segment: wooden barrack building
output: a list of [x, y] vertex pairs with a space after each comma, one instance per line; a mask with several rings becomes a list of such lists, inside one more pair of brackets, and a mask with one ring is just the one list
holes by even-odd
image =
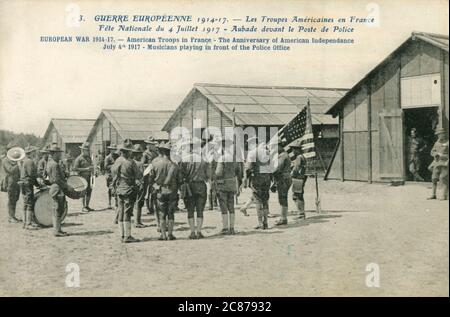
[[348, 89], [332, 88], [292, 87], [280, 86], [257, 86], [239, 85], [205, 84], [198, 83], [194, 86], [164, 126], [163, 130], [169, 132], [176, 127], [184, 127], [192, 132], [194, 119], [199, 119], [201, 123], [201, 128], [218, 127], [223, 133], [226, 127], [233, 127], [233, 108], [236, 126], [245, 128], [250, 126], [257, 128], [262, 127], [267, 129], [266, 136], [270, 137], [269, 128], [274, 127], [280, 128], [290, 121], [306, 104], [308, 99], [310, 100], [313, 128], [316, 137], [319, 156], [327, 167], [338, 139], [338, 120], [324, 113], [346, 93]]
[[428, 148], [424, 154], [421, 171], [424, 178], [429, 180], [428, 164], [432, 159], [429, 152], [435, 139], [434, 132], [437, 127], [442, 127], [448, 132], [448, 119], [449, 57], [448, 53], [449, 41], [448, 35], [444, 35], [413, 32], [411, 36], [377, 66], [372, 70], [338, 101], [330, 109], [327, 113], [339, 118], [339, 143], [327, 172], [326, 179], [332, 179], [381, 182], [402, 181], [408, 180], [408, 161], [407, 148], [408, 136], [412, 128], [416, 128], [418, 133], [427, 143]]

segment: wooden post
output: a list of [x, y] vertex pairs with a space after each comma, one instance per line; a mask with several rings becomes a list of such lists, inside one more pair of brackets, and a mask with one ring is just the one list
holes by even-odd
[[438, 110], [438, 117], [439, 115], [438, 126], [440, 128], [445, 128], [446, 126], [445, 121], [444, 123], [445, 107], [446, 100], [445, 87], [445, 52], [441, 50], [441, 66], [440, 75], [441, 85], [440, 89], [441, 93], [441, 103]]
[[340, 146], [341, 151], [340, 156], [340, 165], [341, 177], [341, 181], [344, 182], [344, 138], [343, 127], [344, 123], [343, 116], [343, 110], [341, 110], [339, 114], [339, 136], [341, 145]]

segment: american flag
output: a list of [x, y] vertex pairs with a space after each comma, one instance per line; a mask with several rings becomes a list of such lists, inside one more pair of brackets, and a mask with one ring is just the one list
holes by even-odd
[[310, 104], [308, 99], [306, 106], [288, 123], [281, 129], [279, 131], [277, 135], [278, 141], [282, 145], [289, 155], [292, 161], [296, 158], [290, 145], [295, 144], [300, 144], [302, 151], [303, 155], [306, 159], [310, 159], [316, 157], [316, 152], [312, 127], [312, 121], [311, 117]]

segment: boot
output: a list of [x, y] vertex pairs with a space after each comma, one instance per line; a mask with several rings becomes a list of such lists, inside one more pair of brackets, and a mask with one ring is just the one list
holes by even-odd
[[53, 217], [54, 237], [62, 237], [67, 235], [67, 233], [61, 230], [61, 222], [60, 217], [56, 216]]
[[131, 221], [125, 221], [124, 223], [125, 237], [123, 241], [125, 243], [129, 243], [138, 242], [139, 240], [131, 236]]
[[118, 218], [119, 218], [119, 214], [118, 207], [116, 207], [116, 212], [115, 217], [114, 224], [118, 224], [119, 223]]
[[235, 215], [236, 214], [232, 213], [230, 215], [230, 229], [229, 233], [232, 235], [236, 234], [235, 233], [234, 227], [235, 221]]
[[9, 221], [11, 223], [17, 223], [21, 221], [15, 217], [16, 205], [16, 203], [8, 203]]
[[268, 209], [263, 215], [263, 227], [262, 225], [263, 230], [269, 229], [268, 228]]
[[28, 208], [26, 212], [26, 218], [25, 216], [26, 222], [25, 228], [28, 230], [35, 230], [39, 228], [35, 226], [34, 226], [32, 222], [32, 211]]
[[139, 207], [138, 205], [136, 212], [136, 220], [135, 227], [138, 228], [145, 228], [145, 226], [141, 221], [142, 207]]
[[297, 203], [297, 207], [299, 215], [299, 219], [305, 219], [306, 217], [304, 207], [304, 201], [298, 200]]
[[432, 195], [426, 199], [431, 200], [432, 200], [436, 199], [437, 183], [433, 183], [432, 186]]
[[119, 232], [121, 237], [121, 241], [124, 241], [125, 237], [125, 233], [124, 222], [120, 221], [119, 223], [118, 221], [119, 228]]
[[262, 213], [263, 221], [263, 230], [268, 229], [268, 223], [269, 211], [268, 202], [264, 204], [263, 205]]
[[222, 221], [223, 225], [222, 234], [228, 234], [229, 230], [228, 214], [222, 214]]
[[191, 233], [190, 234], [189, 239], [196, 239], [197, 237], [195, 231], [195, 223], [194, 218], [188, 218], [188, 221]]
[[166, 221], [165, 219], [161, 219], [159, 224], [159, 228], [160, 236], [159, 240], [167, 240], [166, 230], [161, 230], [161, 228], [165, 228], [166, 226]]
[[254, 228], [256, 229], [263, 229], [263, 213], [261, 204], [256, 204], [256, 208], [258, 221], [258, 226]]
[[168, 220], [168, 239], [171, 240], [176, 240], [176, 238], [173, 234], [174, 222], [174, 220]]
[[275, 224], [278, 226], [283, 225], [287, 225], [287, 221], [288, 207], [286, 206], [282, 206], [281, 209], [281, 216], [280, 220]]
[[448, 186], [447, 184], [443, 184], [443, 197], [439, 200], [448, 200]]
[[86, 207], [88, 211], [94, 211], [94, 209], [90, 208], [89, 204], [90, 205], [91, 196], [91, 192], [88, 192], [90, 193], [85, 196], [86, 202]]
[[112, 196], [110, 192], [108, 190], [108, 209], [112, 209], [112, 203], [111, 205], [112, 197]]
[[25, 229], [28, 223], [27, 216], [27, 207], [25, 204], [23, 208], [23, 213], [22, 217], [23, 221], [23, 229]]
[[197, 238], [200, 239], [204, 238], [204, 237], [201, 231], [202, 229], [203, 222], [203, 218], [197, 218]]

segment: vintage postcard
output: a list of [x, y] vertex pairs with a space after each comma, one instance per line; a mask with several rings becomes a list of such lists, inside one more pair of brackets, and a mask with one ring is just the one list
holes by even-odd
[[449, 93], [449, 36], [447, 0], [284, 0], [280, 1], [200, 0], [147, 1], [77, 0], [0, 0], [0, 296], [6, 296], [251, 297], [252, 301], [199, 306], [183, 299], [178, 311], [271, 311], [271, 300], [257, 301], [261, 297], [360, 296], [449, 296], [448, 113]]

